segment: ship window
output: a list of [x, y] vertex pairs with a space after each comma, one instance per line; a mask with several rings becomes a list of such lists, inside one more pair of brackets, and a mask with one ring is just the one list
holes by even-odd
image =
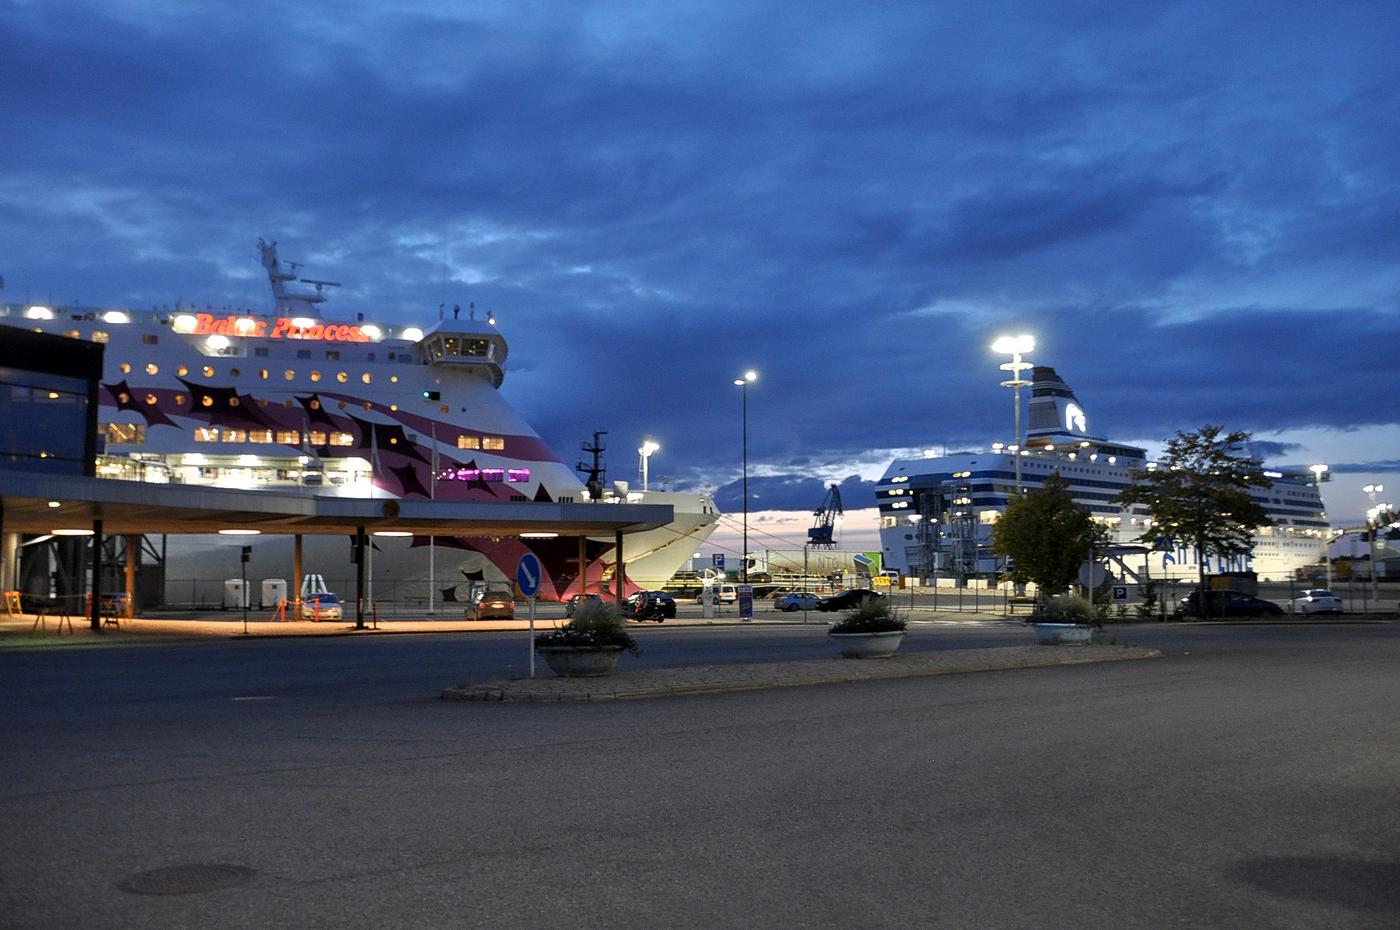
[[276, 442], [291, 445], [298, 445], [300, 442], [300, 435], [299, 431], [293, 430], [280, 430], [276, 432]]
[[[100, 343], [104, 344], [109, 342], [109, 334], [104, 331], [94, 331], [92, 335], [92, 341], [96, 343]], [[79, 334], [75, 331], [69, 334], [76, 338]]]
[[269, 429], [260, 429], [258, 430], [250, 430], [248, 436], [250, 442], [257, 443], [269, 443], [273, 442], [273, 431]]
[[393, 383], [397, 383], [398, 381], [398, 376], [394, 375], [390, 375], [390, 382]]
[[301, 359], [311, 359], [311, 350], [307, 349], [298, 349], [296, 352], [296, 358]]
[[176, 394], [174, 400], [177, 406], [183, 406], [187, 401], [186, 395], [182, 394]]
[[445, 404], [440, 406], [440, 411], [443, 415], [450, 413], [450, 408]]
[[268, 347], [254, 347], [253, 353], [255, 357], [268, 357]]
[[158, 344], [159, 340], [158, 336], [154, 334], [142, 334], [142, 343], [146, 345], [153, 345]]
[[528, 502], [528, 498], [524, 495], [510, 495], [510, 502]]
[[267, 380], [270, 375], [269, 370], [264, 368], [259, 370], [259, 377], [263, 380]]
[[128, 363], [123, 362], [119, 366], [119, 370], [124, 374], [128, 374], [132, 371], [132, 366]]
[[145, 440], [145, 424], [138, 424], [107, 423], [104, 428], [107, 444], [142, 444]]
[[457, 440], [457, 447], [460, 449], [480, 449], [480, 442], [477, 437], [459, 436]]
[[269, 403], [267, 399], [263, 398], [259, 398], [257, 401], [258, 406], [261, 408], [267, 407]]
[[186, 366], [181, 365], [177, 369], [177, 374], [182, 377], [188, 375], [188, 370]]
[[312, 399], [308, 405], [311, 410], [318, 410], [322, 407], [319, 399]]
[[219, 442], [219, 429], [215, 427], [195, 427], [193, 437], [196, 442]]
[[341, 401], [337, 403], [337, 408], [342, 411], [347, 410], [347, 402]]
[[340, 383], [346, 383], [348, 380], [348, 376], [346, 372], [342, 371], [337, 373], [336, 380]]
[[225, 443], [242, 443], [247, 441], [247, 430], [236, 428], [224, 428], [221, 440]]
[[361, 381], [366, 384], [372, 383], [372, 375], [367, 372], [361, 375]]
[[201, 405], [204, 407], [212, 407], [213, 403], [213, 396], [205, 395], [201, 397]]
[[292, 369], [285, 369], [283, 375], [285, 380], [290, 381], [294, 379], [295, 375], [295, 371]]
[[158, 399], [156, 395], [152, 393], [148, 393], [146, 396], [146, 403], [153, 406], [158, 403]]
[[340, 360], [340, 352], [337, 350], [327, 350], [325, 353], [326, 360]]
[[346, 432], [333, 432], [330, 437], [330, 444], [334, 446], [349, 446], [353, 444], [353, 434]]
[[365, 401], [363, 405], [365, 410], [373, 410], [373, 404], [369, 401]]
[[237, 407], [240, 405], [240, 401], [238, 397], [234, 396], [230, 397], [228, 402], [230, 407]]
[[398, 408], [397, 404], [391, 404], [389, 408], [391, 412], [395, 412], [399, 409]]
[[327, 440], [327, 436], [325, 432], [320, 430], [312, 430], [310, 433], [310, 440], [313, 445], [325, 445]]
[[214, 368], [211, 366], [204, 366], [202, 370], [202, 374], [207, 378], [211, 378], [214, 376], [215, 372]]
[[158, 374], [159, 368], [155, 363], [148, 363], [145, 369], [147, 374], [154, 375]]
[[503, 437], [483, 437], [482, 442], [482, 449], [500, 451], [505, 449], [505, 441]]
[[314, 371], [310, 375], [310, 380], [314, 382], [318, 382], [321, 378], [320, 372]]

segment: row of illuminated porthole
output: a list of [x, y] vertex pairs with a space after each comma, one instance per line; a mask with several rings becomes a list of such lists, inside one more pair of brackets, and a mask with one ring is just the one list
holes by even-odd
[[[109, 444], [145, 444], [145, 424], [104, 423], [99, 428]], [[245, 441], [296, 445], [301, 443], [301, 434], [294, 430], [239, 430], [247, 433], [247, 438], [223, 438], [227, 442], [240, 442]], [[473, 436], [459, 435], [456, 440], [457, 449], [472, 450], [503, 451], [505, 447], [505, 438], [500, 436]], [[321, 431], [311, 431], [310, 436], [313, 445], [325, 445], [327, 434]], [[351, 445], [354, 438], [341, 442], [331, 438], [330, 445]], [[197, 429], [196, 442], [221, 441], [216, 439], [201, 438]], [[389, 445], [397, 445], [397, 437], [389, 437]], [[351, 435], [337, 432], [329, 434], [334, 437]], [[155, 403], [154, 395], [148, 395], [147, 403]], [[319, 402], [312, 401], [312, 409], [319, 409]], [[121, 395], [123, 403], [127, 402], [126, 395]], [[266, 406], [266, 401], [259, 401], [260, 405]], [[203, 399], [212, 403], [212, 397]], [[341, 409], [346, 409], [342, 402]]]
[[[216, 372], [213, 366], [206, 365], [199, 371], [206, 379], [215, 377]], [[340, 383], [347, 383], [351, 376], [345, 371], [336, 372], [335, 380]], [[149, 362], [145, 367], [146, 374], [155, 375], [159, 373], [159, 365]], [[284, 380], [293, 381], [298, 373], [293, 369], [286, 369], [283, 373]], [[373, 382], [373, 376], [366, 371], [360, 375], [359, 380], [367, 385]], [[258, 371], [259, 378], [266, 381], [272, 377], [269, 369], [263, 368]], [[120, 363], [119, 370], [124, 374], [129, 374], [133, 371], [131, 363]], [[310, 381], [315, 382], [322, 380], [322, 374], [318, 371], [311, 371], [308, 376]], [[183, 377], [189, 374], [189, 370], [185, 365], [177, 366], [176, 375]], [[228, 376], [236, 378], [242, 374], [239, 368], [231, 368]], [[391, 383], [398, 383], [399, 379], [397, 375], [391, 375], [389, 379]]]

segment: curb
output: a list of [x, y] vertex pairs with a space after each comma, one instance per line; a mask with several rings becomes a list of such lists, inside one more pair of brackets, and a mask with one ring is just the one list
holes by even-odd
[[887, 659], [861, 661], [842, 659], [669, 668], [623, 673], [595, 679], [539, 678], [462, 684], [444, 689], [441, 699], [457, 701], [546, 703], [615, 701], [874, 681], [941, 675], [1162, 658], [1160, 650], [1137, 647], [1091, 646], [1020, 646], [983, 649], [947, 650], [893, 656]]

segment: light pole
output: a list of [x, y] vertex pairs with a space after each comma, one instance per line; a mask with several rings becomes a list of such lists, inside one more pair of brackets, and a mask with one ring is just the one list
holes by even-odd
[[1020, 335], [999, 337], [992, 345], [992, 351], [999, 354], [1009, 354], [1012, 358], [1011, 362], [1001, 364], [999, 369], [1010, 372], [1010, 379], [1001, 382], [1001, 386], [1013, 388], [1014, 398], [1014, 423], [1015, 437], [1014, 444], [1010, 447], [1014, 454], [1016, 499], [1020, 499], [1022, 492], [1022, 450], [1024, 445], [1021, 433], [1021, 388], [1032, 384], [1021, 377], [1021, 372], [1034, 366], [1022, 360], [1022, 356], [1034, 350], [1035, 342], [1033, 336], [1022, 334]]
[[644, 492], [648, 490], [648, 464], [650, 456], [660, 448], [659, 444], [650, 438], [646, 438], [638, 450], [640, 458], [640, 463], [642, 483], [642, 489]]
[[1376, 507], [1376, 495], [1384, 491], [1384, 485], [1376, 483], [1363, 486], [1362, 490], [1367, 494], [1372, 507], [1367, 513], [1367, 521], [1370, 528], [1370, 575], [1373, 604], [1378, 601], [1377, 549], [1376, 544], [1379, 528], [1381, 511], [1389, 509], [1387, 504]]
[[735, 379], [733, 383], [741, 388], [742, 432], [742, 459], [743, 477], [742, 481], [743, 499], [743, 549], [741, 563], [741, 583], [747, 584], [748, 546], [747, 516], [748, 512], [747, 469], [747, 386], [758, 378], [757, 371], [749, 370], [744, 373], [742, 377]]
[[[1324, 535], [1324, 555], [1326, 570], [1326, 586], [1330, 589], [1332, 585], [1332, 568], [1330, 558], [1331, 533], [1330, 526]], [[1320, 498], [1320, 485], [1323, 480], [1323, 476], [1328, 472], [1329, 466], [1325, 464], [1315, 464], [1309, 466], [1309, 470], [1315, 475], [1315, 485], [1318, 489]]]

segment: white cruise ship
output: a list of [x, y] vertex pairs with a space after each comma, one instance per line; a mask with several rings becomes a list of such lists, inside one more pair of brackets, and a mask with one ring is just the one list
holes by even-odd
[[[99, 416], [99, 477], [345, 496], [505, 502], [614, 500], [673, 506], [676, 521], [665, 527], [625, 538], [626, 589], [660, 587], [711, 533], [719, 515], [710, 498], [691, 494], [617, 488], [593, 495], [500, 394], [508, 348], [491, 315], [442, 307], [432, 326], [389, 326], [365, 318], [329, 319], [319, 311], [333, 282], [298, 277], [297, 265], [279, 261], [275, 243], [257, 243], [276, 300], [271, 313], [205, 307], [150, 310], [0, 304], [0, 322], [106, 344]], [[579, 591], [577, 538], [531, 539], [424, 538], [375, 540], [375, 574], [400, 580], [437, 578], [435, 597], [452, 600], [455, 582], [512, 576], [526, 546], [540, 557], [546, 573], [540, 596], [559, 600]], [[218, 579], [238, 575], [238, 554], [193, 541], [185, 547], [199, 564], [170, 556], [166, 578]], [[353, 573], [347, 541], [310, 536], [305, 540], [307, 569], [332, 578]], [[601, 537], [587, 542], [588, 590], [611, 581], [614, 539]], [[248, 577], [288, 574], [283, 543], [258, 545]]]
[[[876, 485], [884, 566], [907, 575], [925, 577], [996, 572], [1001, 564], [991, 551], [992, 529], [1015, 492], [1017, 452], [998, 442], [989, 451], [963, 452], [894, 461]], [[1195, 549], [1164, 538], [1148, 544], [1140, 539], [1152, 527], [1145, 507], [1122, 508], [1113, 501], [1132, 481], [1132, 470], [1153, 468], [1144, 449], [1107, 441], [1091, 433], [1084, 408], [1053, 368], [1034, 367], [1024, 450], [1019, 451], [1023, 490], [1034, 490], [1054, 473], [1066, 480], [1076, 501], [1109, 527], [1118, 553], [1115, 573], [1145, 579], [1196, 579], [1197, 566]], [[1254, 571], [1261, 580], [1285, 581], [1297, 568], [1322, 562], [1329, 527], [1316, 478], [1311, 472], [1265, 471], [1273, 486], [1252, 489], [1252, 497], [1266, 510], [1274, 524], [1255, 529], [1253, 552], [1236, 558], [1207, 560], [1207, 572]]]

